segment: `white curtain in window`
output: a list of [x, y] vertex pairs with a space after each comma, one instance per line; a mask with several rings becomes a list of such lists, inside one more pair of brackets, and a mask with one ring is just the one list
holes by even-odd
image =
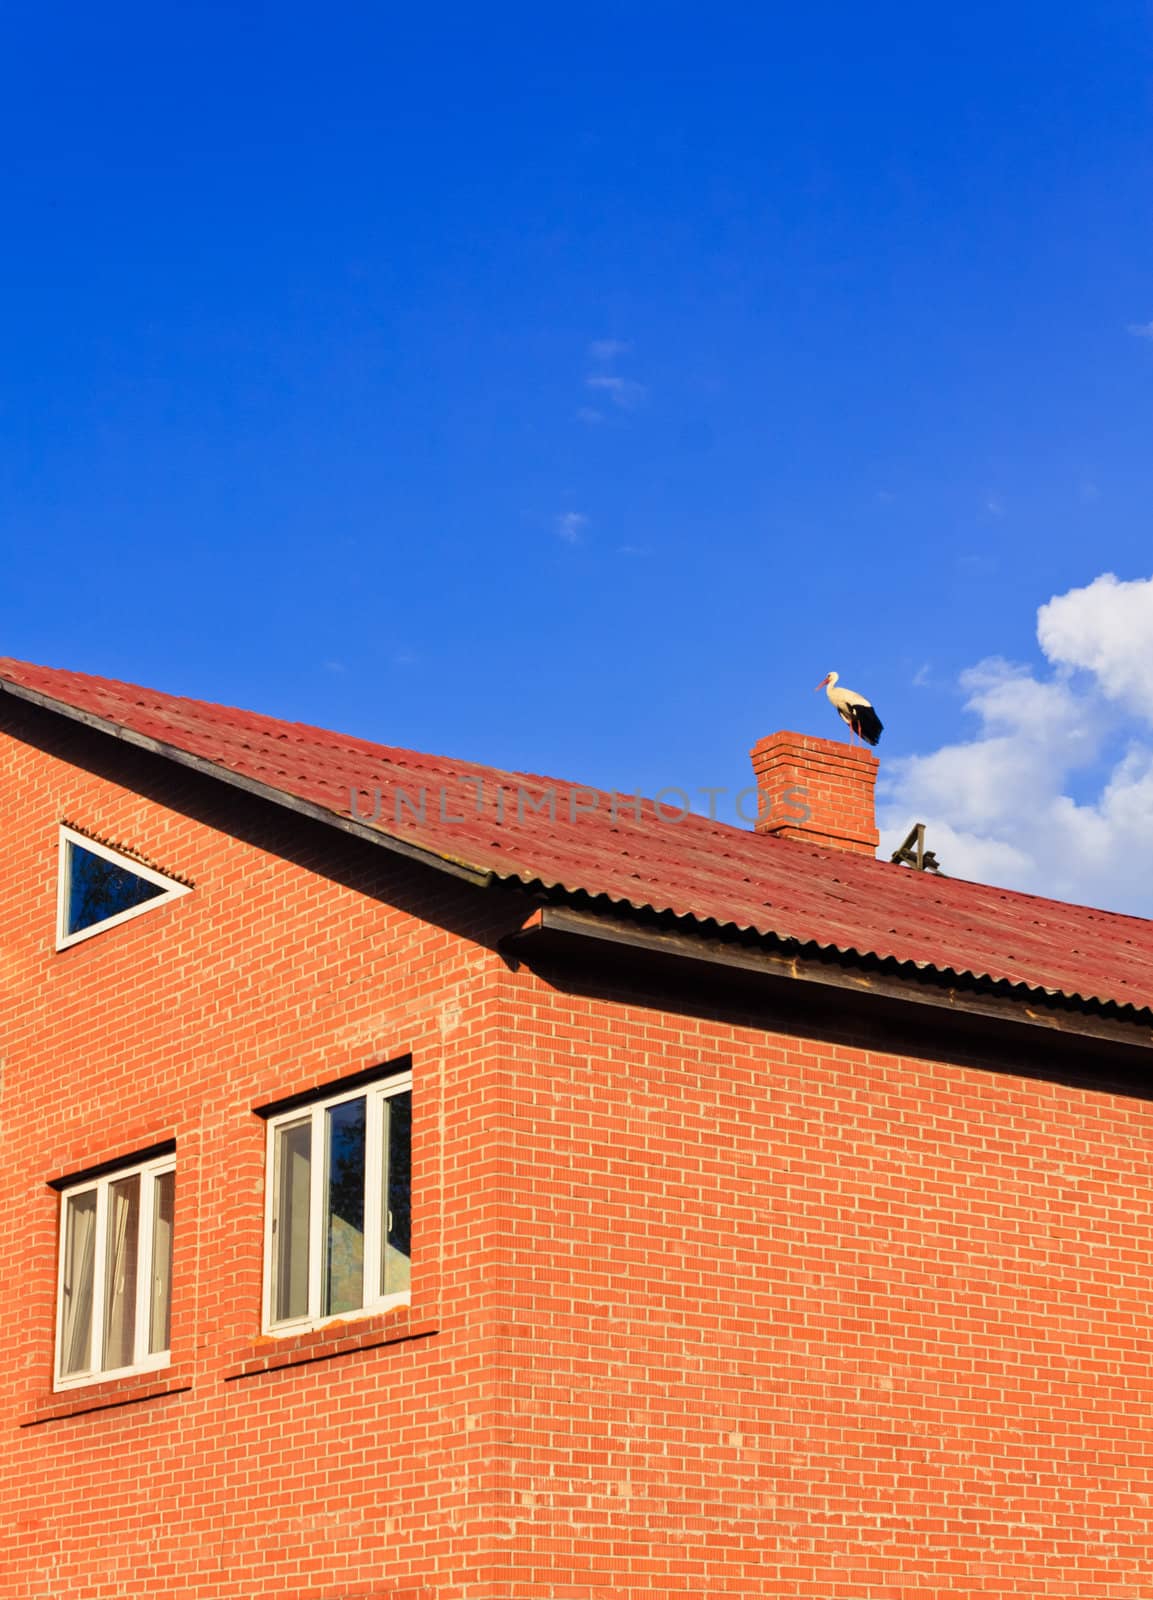
[[311, 1147], [311, 1119], [278, 1129], [276, 1141], [277, 1174], [274, 1231], [276, 1242], [276, 1271], [273, 1300], [273, 1319], [279, 1321], [307, 1315], [309, 1304]]
[[110, 1185], [109, 1191], [105, 1299], [106, 1303], [103, 1371], [132, 1365], [134, 1359], [140, 1180], [138, 1174]]
[[66, 1374], [84, 1372], [89, 1368], [92, 1322], [97, 1194], [94, 1190], [67, 1200], [66, 1207], [61, 1337], [62, 1351], [62, 1371]]

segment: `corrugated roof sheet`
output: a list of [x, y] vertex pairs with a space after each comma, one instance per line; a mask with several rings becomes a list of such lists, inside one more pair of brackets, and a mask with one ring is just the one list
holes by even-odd
[[1153, 1008], [1153, 922], [910, 870], [849, 853], [765, 836], [691, 814], [675, 822], [646, 801], [638, 818], [627, 800], [565, 782], [379, 745], [337, 733], [107, 680], [0, 658], [0, 686], [5, 682], [313, 806], [339, 819], [358, 818], [379, 833], [471, 870], [710, 924], [749, 931], [836, 953], [889, 959], [942, 973], [1004, 982], [1074, 999], [1144, 1009]]

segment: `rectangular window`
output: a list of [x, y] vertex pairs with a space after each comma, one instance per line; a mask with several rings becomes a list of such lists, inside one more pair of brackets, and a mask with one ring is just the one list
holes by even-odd
[[101, 1178], [78, 1182], [61, 1193], [56, 1384], [66, 1387], [169, 1364], [173, 1223], [175, 1191], [174, 1158], [169, 1154], [133, 1167], [121, 1168]]
[[264, 1326], [273, 1331], [295, 1331], [330, 1319], [383, 1309], [408, 1299], [410, 1273], [411, 1074], [403, 1073], [269, 1118], [265, 1309]]

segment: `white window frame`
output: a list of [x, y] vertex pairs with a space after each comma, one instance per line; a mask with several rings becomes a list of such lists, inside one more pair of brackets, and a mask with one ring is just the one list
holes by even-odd
[[[266, 1180], [262, 1331], [271, 1336], [286, 1336], [340, 1322], [367, 1317], [412, 1301], [410, 1288], [387, 1296], [379, 1293], [382, 1207], [369, 1204], [369, 1197], [381, 1195], [383, 1175], [382, 1102], [413, 1088], [410, 1071], [388, 1076], [276, 1114], [268, 1119], [266, 1139]], [[328, 1176], [324, 1121], [327, 1111], [360, 1098], [366, 1103], [364, 1242], [364, 1306], [321, 1316], [323, 1284], [324, 1204]], [[272, 1321], [275, 1264], [276, 1138], [278, 1129], [311, 1121], [310, 1163], [308, 1312], [304, 1316], [277, 1322]]]
[[[116, 1167], [97, 1178], [73, 1182], [61, 1190], [58, 1227], [58, 1266], [55, 1369], [54, 1389], [71, 1389], [165, 1368], [171, 1364], [171, 1350], [153, 1353], [148, 1351], [151, 1304], [155, 1178], [175, 1171], [175, 1155], [171, 1153], [145, 1162]], [[104, 1295], [107, 1264], [107, 1218], [109, 1189], [118, 1181], [139, 1175], [141, 1180], [138, 1239], [133, 1363], [106, 1371], [98, 1365], [103, 1355], [104, 1325]], [[91, 1367], [82, 1373], [64, 1374], [62, 1368], [64, 1353], [64, 1291], [68, 1202], [93, 1191], [97, 1194], [90, 1344]]]
[[[59, 858], [57, 880], [57, 914], [56, 949], [60, 951], [119, 925], [141, 914], [156, 909], [189, 892], [190, 886], [179, 882], [140, 862], [66, 825], [61, 825], [59, 831]], [[69, 850], [74, 845], [99, 856], [162, 889], [163, 893], [76, 932], [68, 933], [68, 903], [70, 896], [70, 873]]]

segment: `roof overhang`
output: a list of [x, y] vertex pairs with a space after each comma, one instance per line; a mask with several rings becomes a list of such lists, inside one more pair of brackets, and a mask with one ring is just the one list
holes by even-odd
[[1015, 1037], [1047, 1035], [1104, 1052], [1147, 1055], [1153, 1048], [1153, 1022], [1125, 1015], [1122, 1007], [1089, 1008], [1058, 996], [1023, 997], [1009, 985], [962, 983], [925, 968], [911, 977], [880, 960], [848, 962], [811, 951], [773, 949], [769, 940], [734, 940], [662, 926], [659, 922], [553, 904], [538, 907], [503, 947], [510, 956], [531, 966], [546, 960], [628, 961], [631, 968], [699, 986], [780, 994], [785, 987], [803, 992], [810, 1005], [830, 1007], [857, 1000], [869, 1002], [890, 1014], [895, 1006], [916, 1011], [923, 1023], [935, 1029], [951, 1027], [967, 1033], [1008, 1030]]

